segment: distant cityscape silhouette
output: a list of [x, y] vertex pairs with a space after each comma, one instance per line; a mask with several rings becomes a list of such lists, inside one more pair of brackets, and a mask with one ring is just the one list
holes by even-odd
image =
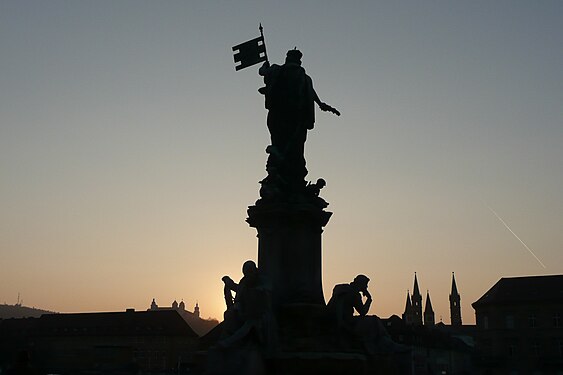
[[[199, 305], [195, 303], [193, 311], [186, 310], [186, 303], [174, 301], [168, 306], [159, 306], [154, 298], [146, 311], [129, 310], [121, 312], [64, 314], [26, 307], [19, 303], [0, 305], [0, 370], [4, 373], [22, 366], [40, 374], [52, 373], [63, 374], [110, 373], [143, 374], [172, 373], [177, 374], [202, 372], [206, 365], [198, 353], [220, 337], [215, 329], [219, 321], [199, 319]], [[395, 342], [411, 348], [413, 361], [412, 374], [444, 373], [463, 374], [501, 374], [512, 369], [532, 373], [540, 368], [543, 374], [557, 374], [563, 367], [563, 275], [514, 277], [501, 279], [472, 304], [477, 318], [477, 325], [461, 325], [460, 304], [461, 298], [453, 274], [450, 298], [451, 325], [436, 321], [429, 294], [427, 291], [424, 307], [416, 273], [412, 291], [407, 292], [406, 304], [403, 314], [381, 319], [382, 324]]]

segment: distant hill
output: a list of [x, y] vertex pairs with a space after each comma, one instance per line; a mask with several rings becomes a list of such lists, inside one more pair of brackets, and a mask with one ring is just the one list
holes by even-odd
[[[17, 305], [0, 304], [0, 319], [21, 318], [26, 318], [30, 317], [37, 318], [44, 314], [54, 314], [55, 312], [28, 307], [16, 304]], [[214, 319], [202, 319], [188, 312], [179, 312], [180, 314], [198, 336], [202, 336], [218, 325], [218, 321]]]
[[184, 319], [198, 336], [203, 336], [220, 323], [216, 319], [202, 319], [191, 314], [181, 314]]
[[0, 319], [21, 318], [33, 317], [37, 318], [44, 314], [52, 314], [56, 312], [27, 307], [17, 304], [16, 305], [0, 304]]

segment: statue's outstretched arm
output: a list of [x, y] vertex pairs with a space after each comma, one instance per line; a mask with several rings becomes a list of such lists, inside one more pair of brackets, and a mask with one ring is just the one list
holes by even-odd
[[[326, 112], [327, 111], [332, 113], [338, 116], [340, 116], [340, 112], [335, 108], [321, 101], [313, 87], [312, 92], [313, 90], [313, 97], [314, 101], [318, 104], [321, 110]], [[311, 88], [312, 86], [312, 81], [311, 83]]]
[[341, 114], [337, 109], [325, 103], [321, 102], [320, 104], [319, 102], [319, 108], [323, 111], [327, 111], [332, 113], [338, 116], [342, 115]]

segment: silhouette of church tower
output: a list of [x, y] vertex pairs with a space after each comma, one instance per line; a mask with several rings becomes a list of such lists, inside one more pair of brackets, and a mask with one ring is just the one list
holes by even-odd
[[412, 325], [413, 323], [413, 312], [411, 300], [409, 291], [407, 291], [407, 296], [405, 310], [402, 316], [404, 322], [408, 325]]
[[435, 324], [435, 314], [433, 310], [430, 298], [429, 292], [427, 289], [427, 294], [426, 298], [424, 314], [424, 325], [427, 326], [434, 326]]
[[422, 296], [420, 293], [417, 278], [416, 271], [415, 273], [414, 284], [412, 298], [413, 321], [413, 325], [418, 326], [423, 326], [422, 301]]
[[403, 314], [403, 319], [407, 325], [423, 326], [422, 301], [422, 297], [420, 293], [416, 274], [415, 272], [413, 293], [411, 298], [411, 296], [407, 290], [407, 298], [406, 302], [405, 311]]
[[455, 280], [455, 275], [452, 271], [452, 283], [451, 292], [449, 296], [450, 305], [451, 323], [452, 326], [462, 326], [460, 296], [458, 292]]
[[200, 317], [200, 310], [198, 304], [198, 302], [196, 302], [196, 305], [195, 305], [193, 314], [197, 317]]

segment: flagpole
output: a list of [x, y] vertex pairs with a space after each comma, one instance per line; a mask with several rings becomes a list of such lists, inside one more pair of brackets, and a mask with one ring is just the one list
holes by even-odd
[[263, 32], [263, 28], [261, 22], [259, 25], [259, 30], [261, 34], [262, 39], [264, 44], [264, 50], [266, 61], [269, 65], [269, 62], [267, 54], [266, 46], [264, 37]]

